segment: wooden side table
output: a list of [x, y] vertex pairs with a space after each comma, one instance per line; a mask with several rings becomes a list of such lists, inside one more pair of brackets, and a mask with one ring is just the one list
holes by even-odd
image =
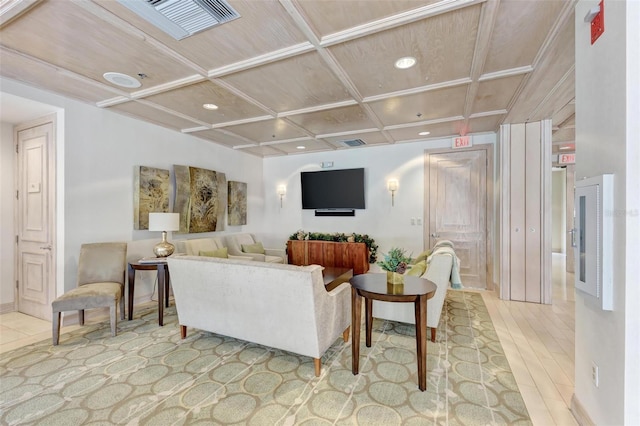
[[393, 302], [413, 302], [415, 306], [415, 317], [416, 333], [418, 380], [418, 386], [421, 391], [426, 390], [426, 383], [427, 329], [426, 325], [427, 309], [427, 300], [435, 294], [437, 286], [429, 280], [410, 276], [404, 277], [404, 283], [394, 285], [387, 283], [386, 273], [370, 273], [354, 276], [350, 281], [352, 288], [352, 373], [357, 376], [359, 369], [360, 330], [362, 298], [365, 300], [366, 347], [371, 347], [372, 310], [373, 300]]
[[158, 286], [158, 320], [159, 326], [163, 326], [164, 306], [169, 307], [169, 288], [170, 278], [168, 266], [166, 260], [152, 263], [148, 263], [132, 262], [128, 264], [128, 320], [132, 320], [133, 314], [133, 301], [135, 285], [135, 272], [140, 270], [147, 271], [157, 270]]

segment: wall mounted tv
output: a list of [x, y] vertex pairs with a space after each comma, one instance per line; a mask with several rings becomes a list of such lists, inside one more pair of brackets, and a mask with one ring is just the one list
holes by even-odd
[[301, 172], [302, 208], [319, 210], [330, 209], [365, 209], [364, 168], [306, 172]]

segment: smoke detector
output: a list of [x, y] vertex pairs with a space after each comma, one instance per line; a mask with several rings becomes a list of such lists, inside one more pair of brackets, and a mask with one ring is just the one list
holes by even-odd
[[149, 22], [173, 37], [177, 40], [180, 40], [220, 24], [239, 18], [241, 16], [224, 0], [117, 0], [122, 4]]

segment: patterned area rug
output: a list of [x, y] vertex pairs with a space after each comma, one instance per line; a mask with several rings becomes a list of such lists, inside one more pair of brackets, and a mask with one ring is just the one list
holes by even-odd
[[215, 334], [189, 329], [187, 340], [181, 340], [174, 306], [165, 310], [165, 327], [157, 326], [157, 311], [149, 308], [131, 321], [119, 322], [119, 335], [111, 338], [108, 321], [62, 335], [59, 346], [54, 347], [46, 341], [0, 355], [0, 424], [85, 425], [127, 424], [132, 425], [238, 424], [261, 425], [423, 425], [427, 424], [472, 425], [503, 424], [530, 425], [529, 416], [480, 294], [449, 290], [435, 343], [428, 342], [428, 390], [420, 393], [417, 386], [415, 331], [413, 325], [375, 319], [371, 349], [361, 344], [360, 375], [351, 374], [351, 345], [338, 340], [324, 356], [321, 377], [315, 377], [312, 359]]

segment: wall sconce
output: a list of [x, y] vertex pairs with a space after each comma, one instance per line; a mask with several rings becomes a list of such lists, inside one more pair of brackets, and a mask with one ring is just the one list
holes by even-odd
[[391, 193], [392, 206], [394, 206], [394, 198], [395, 192], [398, 188], [398, 180], [396, 179], [389, 179], [387, 182], [387, 187], [388, 189]]
[[280, 203], [282, 209], [282, 202], [283, 198], [286, 194], [286, 186], [284, 185], [279, 185], [277, 189], [277, 194], [278, 194], [280, 198]]

